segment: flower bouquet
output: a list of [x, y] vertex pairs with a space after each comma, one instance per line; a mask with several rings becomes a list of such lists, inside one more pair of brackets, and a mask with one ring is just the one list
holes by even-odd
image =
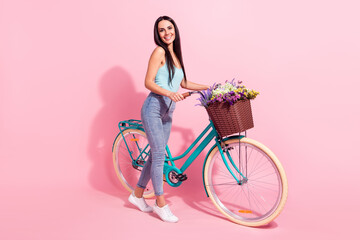
[[214, 124], [221, 138], [222, 137], [236, 133], [242, 132], [253, 127], [254, 126], [253, 121], [250, 100], [256, 98], [259, 92], [247, 88], [241, 84], [241, 81], [236, 82], [234, 78], [232, 81], [226, 81], [225, 84], [215, 84], [207, 90], [201, 91], [201, 96], [198, 100], [200, 101], [200, 105], [205, 107], [208, 113], [210, 118]]

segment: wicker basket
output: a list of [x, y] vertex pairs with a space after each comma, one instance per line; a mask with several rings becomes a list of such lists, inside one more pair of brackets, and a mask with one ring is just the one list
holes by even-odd
[[239, 133], [251, 128], [254, 127], [252, 113], [251, 109], [250, 100], [241, 100], [231, 105], [227, 102], [219, 103], [214, 103], [207, 107], [206, 109], [220, 136], [220, 137], [224, 137], [235, 133]]

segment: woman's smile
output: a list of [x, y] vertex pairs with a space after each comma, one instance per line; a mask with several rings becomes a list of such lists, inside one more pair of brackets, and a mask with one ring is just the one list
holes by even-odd
[[172, 37], [172, 35], [167, 35], [169, 36], [165, 36], [165, 40], [169, 41]]

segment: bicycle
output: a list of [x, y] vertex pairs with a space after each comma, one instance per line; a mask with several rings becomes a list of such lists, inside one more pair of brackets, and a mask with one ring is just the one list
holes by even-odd
[[[173, 187], [178, 187], [187, 179], [186, 170], [211, 141], [215, 142], [206, 155], [203, 167], [203, 184], [207, 195], [219, 211], [231, 221], [242, 225], [255, 227], [265, 225], [275, 219], [281, 212], [286, 202], [288, 189], [285, 172], [280, 162], [272, 151], [261, 143], [246, 137], [246, 133], [222, 138], [218, 134], [212, 121], [210, 122], [190, 146], [181, 155], [173, 157], [167, 145], [164, 167], [164, 181]], [[113, 161], [116, 173], [121, 183], [128, 191], [132, 192], [139, 178], [140, 172], [149, 155], [150, 149], [143, 126], [140, 120], [131, 119], [119, 122], [119, 131], [113, 143]], [[183, 158], [199, 144], [179, 169], [174, 162]], [[150, 182], [144, 192], [144, 197], [147, 198], [155, 196]], [[184, 93], [185, 98], [195, 92]]]

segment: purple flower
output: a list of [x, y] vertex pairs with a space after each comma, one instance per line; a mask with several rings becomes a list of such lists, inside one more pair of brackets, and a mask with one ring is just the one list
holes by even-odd
[[246, 91], [242, 85], [241, 87], [242, 81], [236, 81], [234, 77], [231, 81], [227, 80], [224, 82], [230, 84], [234, 86], [234, 87], [238, 89], [235, 93], [235, 91], [229, 91], [231, 92], [216, 95], [214, 99], [212, 94], [215, 89], [223, 85], [214, 83], [209, 89], [201, 91], [201, 97], [197, 99], [200, 101], [200, 105], [206, 107], [210, 105], [208, 104], [212, 104], [217, 102], [221, 103], [222, 102], [226, 102], [230, 104], [228, 105], [232, 105], [238, 101], [243, 99], [247, 99], [245, 96], [244, 92]]

